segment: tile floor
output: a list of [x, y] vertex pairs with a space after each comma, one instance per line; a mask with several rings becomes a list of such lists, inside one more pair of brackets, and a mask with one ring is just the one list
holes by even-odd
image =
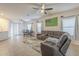
[[[41, 56], [41, 54], [33, 49], [28, 45], [23, 43], [24, 38], [22, 36], [19, 36], [15, 37], [11, 37], [10, 39], [0, 42], [0, 56]], [[78, 44], [74, 44], [74, 43], [73, 41], [70, 45], [68, 50], [66, 54], [68, 56], [79, 56], [79, 45]]]

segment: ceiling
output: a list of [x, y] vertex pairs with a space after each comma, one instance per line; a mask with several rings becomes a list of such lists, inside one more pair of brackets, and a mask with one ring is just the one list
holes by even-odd
[[[41, 3], [0, 3], [0, 14], [2, 14], [8, 18], [12, 20], [17, 20], [22, 19], [26, 21], [33, 20], [31, 19], [36, 19], [41, 17], [41, 15], [38, 11], [33, 9], [33, 7], [41, 7]], [[52, 11], [48, 11], [48, 14], [52, 14], [64, 11], [69, 10], [76, 8], [78, 8], [79, 6], [79, 4], [77, 3], [46, 3], [45, 6], [46, 4], [46, 8], [52, 7], [54, 9]]]

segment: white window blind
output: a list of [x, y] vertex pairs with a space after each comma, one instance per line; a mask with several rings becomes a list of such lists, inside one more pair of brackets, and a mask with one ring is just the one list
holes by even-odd
[[76, 35], [75, 34], [75, 22], [76, 24], [75, 20], [76, 22], [76, 17], [74, 16], [72, 17], [67, 17], [62, 19], [62, 28], [64, 32], [67, 32], [72, 36]]

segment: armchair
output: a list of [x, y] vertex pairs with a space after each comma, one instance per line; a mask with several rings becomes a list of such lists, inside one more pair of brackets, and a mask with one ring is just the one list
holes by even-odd
[[41, 43], [41, 50], [42, 56], [65, 56], [67, 50], [70, 44], [71, 40], [69, 34], [64, 32], [59, 38], [59, 40], [57, 37], [58, 41], [57, 43], [52, 41], [45, 40], [45, 41]]

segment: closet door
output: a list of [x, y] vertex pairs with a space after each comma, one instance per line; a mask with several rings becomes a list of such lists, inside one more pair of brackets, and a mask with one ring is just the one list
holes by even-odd
[[62, 31], [65, 32], [69, 33], [71, 36], [73, 41], [75, 39], [76, 33], [76, 17], [74, 16], [71, 17], [68, 17], [62, 18]]

